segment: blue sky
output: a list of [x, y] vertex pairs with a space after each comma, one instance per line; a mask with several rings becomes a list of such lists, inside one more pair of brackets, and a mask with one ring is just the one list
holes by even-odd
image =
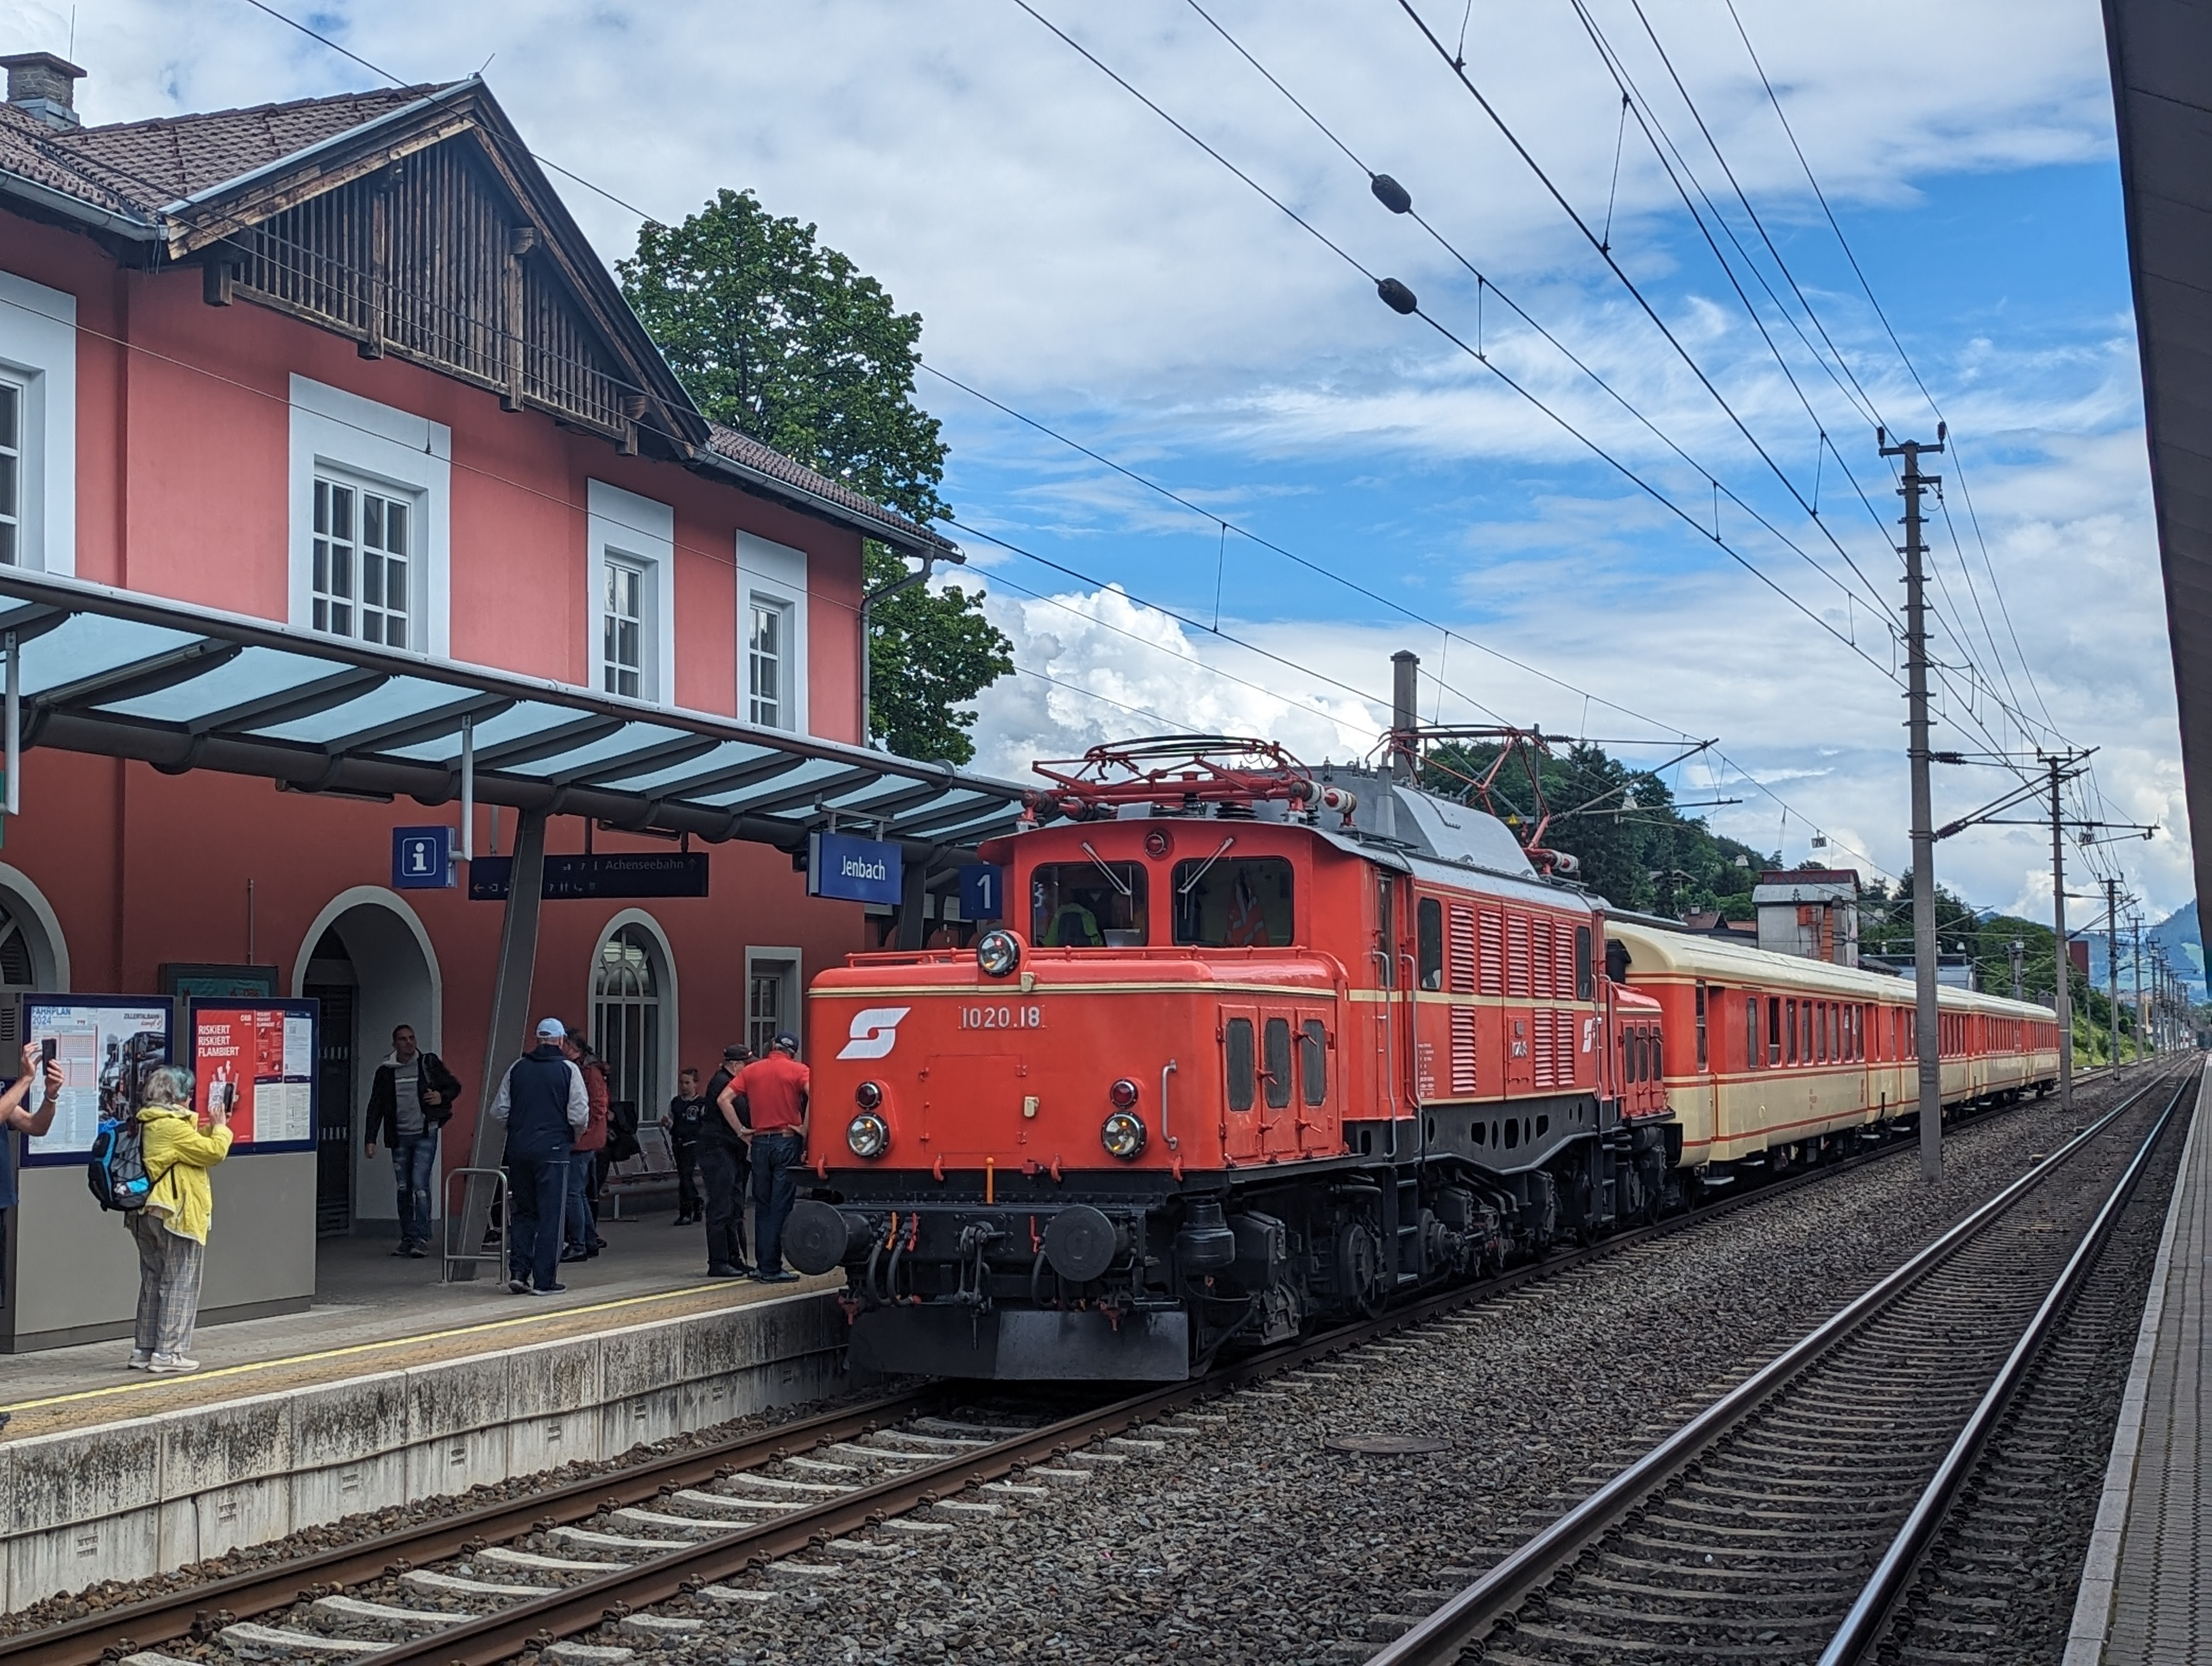
[[[1395, 648], [1424, 655], [1431, 710], [1652, 742], [1618, 751], [1656, 763], [1673, 733], [1721, 738], [1720, 786], [1686, 767], [1682, 797], [1741, 797], [1714, 824], [1795, 860], [1814, 852], [1893, 873], [1905, 864], [1905, 780], [1887, 629], [1898, 562], [1829, 457], [1819, 465], [1823, 521], [1866, 575], [1849, 571], [1394, 4], [1207, 3], [1207, 10], [1370, 165], [1403, 180], [1431, 223], [1682, 447], [1810, 553], [1810, 565], [1726, 508], [1723, 532], [1793, 599], [1784, 600], [1586, 452], [1423, 324], [1387, 311], [1362, 277], [1007, 0], [617, 5], [514, 0], [498, 8], [324, 3], [314, 26], [407, 81], [485, 72], [533, 147], [629, 202], [671, 217], [728, 184], [807, 220], [923, 315], [929, 361], [1234, 521], [1534, 669], [1522, 672], [1249, 544], [924, 376], [955, 449], [946, 490], [965, 522], [1118, 588], [1050, 571], [962, 533], [1024, 669], [981, 702], [983, 762], [1002, 774], [1114, 735], [1176, 725], [1279, 735], [1303, 754], [1347, 757], [1373, 743]], [[2101, 40], [2094, 9], [2068, 0], [1959, 0], [1939, 16], [1886, 0], [1821, 8], [1741, 0], [1736, 7], [1876, 293], [1956, 431], [1948, 489], [1973, 581], [1935, 523], [1951, 683], [1944, 745], [2015, 748], [2055, 732], [2100, 748], [2095, 787], [2111, 818], [2164, 822], [2160, 840], [2103, 851], [2163, 914], [2191, 887]], [[1622, 264], [1807, 498], [1823, 429], [1883, 516], [1896, 513], [1867, 423], [1761, 301], [1814, 413], [1802, 408], [1645, 145], [1570, 1], [1416, 0], [1448, 39], [1467, 22], [1468, 70], [1567, 198], [1609, 233]], [[1404, 279], [1437, 320], [1474, 340], [1476, 286], [1182, 0], [1036, 6], [1371, 270]], [[1869, 310], [1775, 119], [1723, 0], [1645, 0], [1644, 12], [1844, 359], [1888, 420], [1925, 438], [1935, 421]], [[259, 101], [369, 83], [371, 74], [235, 0], [79, 0], [76, 51], [94, 120]], [[1711, 487], [1502, 312], [1482, 304], [1482, 344], [1501, 365], [1705, 520]], [[1944, 847], [1941, 875], [1983, 904], [2047, 911], [2048, 868], [2032, 830], [1987, 830]], [[1640, 99], [1711, 190], [1726, 187], [1628, 0], [1587, 0]], [[41, 0], [0, 0], [0, 41], [62, 48], [68, 10]], [[609, 259], [631, 246], [634, 215], [556, 180]], [[1994, 796], [2005, 777], [1980, 769], [1942, 772], [1939, 817]], [[1974, 493], [1988, 564], [1955, 489], [1958, 464]]]

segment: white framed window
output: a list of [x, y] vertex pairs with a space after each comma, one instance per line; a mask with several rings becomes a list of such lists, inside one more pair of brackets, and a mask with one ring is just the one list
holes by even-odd
[[75, 573], [76, 296], [0, 271], [0, 563], [66, 575]]
[[766, 1056], [779, 1032], [799, 1033], [799, 1001], [801, 987], [802, 953], [797, 947], [749, 947], [746, 952], [747, 980], [746, 1039], [757, 1056]]
[[327, 468], [318, 468], [313, 483], [310, 623], [314, 629], [395, 648], [421, 649], [412, 625], [418, 612], [413, 603], [418, 495], [362, 481]]
[[808, 556], [805, 551], [740, 532], [737, 536], [738, 666], [739, 717], [753, 725], [798, 733], [810, 733], [808, 714], [807, 643]]
[[595, 480], [588, 482], [587, 537], [589, 584], [588, 632], [593, 688], [600, 692], [664, 704], [673, 700], [673, 609], [670, 585], [674, 545], [672, 507]]
[[749, 599], [745, 625], [746, 720], [754, 725], [774, 729], [791, 729], [794, 708], [792, 696], [791, 610], [789, 604], [757, 592]]
[[296, 375], [291, 379], [289, 618], [294, 624], [331, 635], [440, 658], [450, 655], [449, 583], [451, 435], [447, 426]]
[[23, 481], [22, 475], [26, 387], [20, 380], [0, 372], [0, 564], [20, 565], [22, 550]]
[[641, 697], [644, 690], [650, 573], [644, 566], [627, 557], [611, 553], [605, 556], [601, 660], [603, 690], [630, 697]]

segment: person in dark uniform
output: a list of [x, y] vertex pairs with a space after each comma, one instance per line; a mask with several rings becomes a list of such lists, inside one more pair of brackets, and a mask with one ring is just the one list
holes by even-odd
[[538, 1025], [535, 1047], [507, 1068], [488, 1113], [506, 1128], [504, 1165], [508, 1174], [510, 1235], [509, 1290], [515, 1293], [553, 1294], [566, 1289], [557, 1280], [569, 1165], [576, 1140], [590, 1118], [590, 1105], [582, 1073], [565, 1055], [566, 1026], [550, 1017]]
[[700, 1091], [700, 1076], [696, 1067], [685, 1067], [679, 1072], [678, 1091], [668, 1104], [665, 1123], [679, 1189], [679, 1208], [673, 1225], [679, 1226], [699, 1222], [703, 1219], [698, 1182], [698, 1146], [703, 1122], [709, 1110], [709, 1102]]
[[702, 1119], [697, 1149], [699, 1166], [705, 1193], [705, 1222], [709, 1276], [740, 1277], [751, 1270], [746, 1254], [744, 1208], [748, 1170], [745, 1144], [750, 1132], [735, 1110], [723, 1105], [724, 1092], [752, 1057], [749, 1047], [733, 1043], [724, 1049], [724, 1062], [710, 1080], [705, 1096], [709, 1109]]

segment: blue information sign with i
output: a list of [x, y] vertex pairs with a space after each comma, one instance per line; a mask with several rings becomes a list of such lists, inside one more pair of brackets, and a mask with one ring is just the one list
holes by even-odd
[[393, 831], [392, 886], [396, 890], [448, 888], [454, 884], [452, 854], [453, 829], [442, 826], [396, 828]]

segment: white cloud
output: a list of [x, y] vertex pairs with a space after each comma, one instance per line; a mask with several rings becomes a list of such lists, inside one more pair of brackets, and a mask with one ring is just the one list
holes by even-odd
[[[1459, 491], [1475, 468], [1515, 471], [1516, 513], [1470, 506], [1418, 567], [1376, 573], [1360, 554], [1311, 550], [1566, 681], [1722, 745], [1794, 805], [1791, 856], [1815, 824], [1896, 871], [1905, 863], [1900, 710], [1893, 684], [1614, 477], [1467, 357], [1380, 306], [1364, 281], [1005, 0], [668, 1], [652, 7], [528, 0], [483, 7], [323, 0], [313, 22], [405, 80], [451, 79], [478, 66], [536, 150], [658, 216], [678, 216], [724, 185], [753, 185], [773, 211], [799, 214], [927, 319], [929, 356], [1018, 405], [1069, 419], [1117, 457], [1212, 474], [1202, 501], [1229, 514], [1337, 493], [1337, 521], [1405, 515], [1404, 495]], [[2192, 894], [2129, 319], [2009, 313], [2006, 271], [1948, 272], [1949, 288], [1990, 298], [1972, 337], [1922, 359], [1960, 436], [2009, 625], [1964, 524], [1980, 611], [1937, 524], [1938, 604], [1985, 665], [2021, 646], [2059, 728], [2093, 743], [2112, 818], [2164, 821], [2172, 836], [2114, 852], [2164, 908]], [[2111, 106], [2096, 9], [2069, 0], [1859, 0], [1847, 7], [1737, 0], [1807, 152], [1842, 211], [1910, 208], [1938, 184], [2111, 156]], [[1408, 185], [1422, 212], [1681, 444], [1778, 518], [1789, 500], [1395, 9], [1224, 0], [1215, 12], [1365, 159]], [[1381, 694], [1392, 648], [1412, 645], [1481, 706], [1551, 728], [1621, 733], [1628, 720], [1464, 647], [1238, 598], [1234, 628], [1291, 663], [1262, 660], [1108, 592], [1069, 587], [1058, 607], [998, 590], [991, 606], [1031, 671], [989, 692], [979, 730], [985, 761], [1001, 772], [1154, 723], [1043, 679], [1047, 676], [1201, 728], [1276, 734], [1304, 755], [1345, 757], [1381, 723]], [[1473, 284], [1184, 5], [1150, 0], [1107, 9], [1039, 0], [1042, 8], [1376, 271], [1401, 276], [1458, 329], [1474, 331]], [[94, 121], [259, 102], [364, 84], [368, 73], [234, 0], [76, 0], [82, 104]], [[1466, 9], [1470, 70], [1579, 212], [1602, 222], [1612, 191], [1620, 101], [1568, 7], [1419, 0], [1453, 38]], [[1673, 188], [1630, 126], [1609, 231], [1614, 249], [1758, 432], [1784, 438], [1809, 429], [1786, 380], [1687, 233]], [[958, 498], [981, 524], [1081, 536], [1087, 569], [1113, 576], [1133, 540], [1188, 525], [1145, 492], [924, 384], [924, 397], [992, 469], [989, 495]], [[1812, 249], [1819, 216], [1720, 0], [1684, 0], [1653, 11], [1683, 78], [1776, 234]], [[1687, 500], [1702, 482], [1486, 296], [1482, 345], [1534, 392]], [[2023, 828], [1964, 835], [1942, 849], [1944, 879], [1981, 901], [2049, 899], [2037, 834]], [[1913, 412], [1917, 396], [1838, 263], [1804, 273], [1826, 320], [1886, 411]], [[1723, 185], [1626, 4], [1595, 0], [1593, 11], [1702, 179]], [[1889, 638], [1831, 585], [1747, 528], [1743, 545], [1778, 581], [1887, 665]], [[1844, 407], [1784, 332], [1785, 347], [1884, 518], [1894, 503]], [[0, 0], [0, 45], [64, 48], [71, 11], [52, 0]], [[1765, 849], [1784, 832], [1772, 800], [1731, 787], [1714, 824]], [[604, 255], [628, 252], [632, 216], [556, 178]], [[1893, 570], [1865, 513], [1847, 502], [1829, 516], [1886, 595]], [[1967, 810], [2003, 778], [1980, 769], [1940, 775], [1939, 806]], [[1801, 479], [1812, 459], [1809, 431], [1774, 448]], [[1832, 571], [1840, 566], [1800, 515], [1785, 524]], [[1341, 481], [1370, 467], [1384, 489], [1361, 499]], [[1995, 258], [2033, 261], [1993, 228]]]

